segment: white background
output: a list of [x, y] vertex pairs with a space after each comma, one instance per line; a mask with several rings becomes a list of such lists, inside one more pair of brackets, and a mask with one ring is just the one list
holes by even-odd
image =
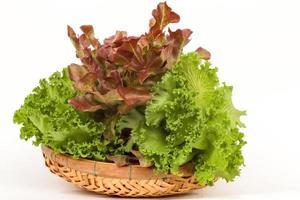
[[[186, 195], [169, 198], [176, 199], [300, 199], [300, 115], [300, 5], [297, 1], [283, 0], [279, 1], [273, 0], [222, 0], [191, 0], [181, 1], [169, 0], [168, 4], [181, 16], [181, 22], [171, 27], [189, 28], [193, 30], [192, 40], [185, 49], [186, 53], [200, 46], [207, 48], [212, 54], [212, 63], [219, 68], [219, 78], [234, 86], [233, 96], [236, 107], [247, 110], [248, 115], [242, 119], [247, 125], [245, 132], [248, 143], [244, 149], [246, 165], [240, 177], [233, 183], [218, 182], [215, 186]], [[147, 31], [152, 9], [156, 7], [157, 1], [136, 0], [76, 1], [48, 0], [50, 1], [16, 0], [0, 1], [0, 134], [0, 199], [56, 199], [93, 199], [110, 198], [81, 191], [50, 173], [44, 165], [40, 149], [19, 139], [19, 127], [12, 123], [13, 112], [22, 104], [24, 98], [37, 84], [40, 78], [48, 77], [51, 73], [76, 61], [74, 50], [66, 34], [66, 27], [68, 23], [78, 31], [81, 24], [93, 24], [98, 38], [102, 39], [113, 34], [117, 30], [126, 30], [131, 34], [138, 35]]]

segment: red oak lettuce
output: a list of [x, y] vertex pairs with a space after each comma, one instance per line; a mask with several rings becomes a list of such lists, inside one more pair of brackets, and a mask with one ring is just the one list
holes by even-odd
[[94, 112], [98, 110], [114, 110], [114, 113], [127, 113], [137, 106], [143, 105], [151, 99], [150, 89], [172, 65], [178, 58], [183, 48], [189, 41], [189, 37], [192, 32], [188, 29], [178, 29], [174, 32], [169, 29], [167, 34], [164, 30], [167, 25], [179, 22], [180, 18], [166, 3], [160, 3], [152, 13], [153, 17], [150, 21], [148, 32], [140, 36], [127, 36], [127, 32], [117, 30], [116, 34], [106, 39], [101, 43], [94, 37], [94, 28], [90, 25], [85, 25], [80, 27], [83, 33], [78, 37], [72, 28], [68, 26], [68, 35], [76, 49], [76, 56], [81, 60], [82, 65], [74, 64], [68, 65], [69, 75], [74, 84], [75, 88], [83, 94], [73, 98], [68, 102], [79, 110], [86, 112]]

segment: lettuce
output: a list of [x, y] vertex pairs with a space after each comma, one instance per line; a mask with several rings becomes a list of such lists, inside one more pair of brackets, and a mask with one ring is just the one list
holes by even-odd
[[221, 177], [228, 181], [232, 181], [240, 172], [240, 168], [244, 163], [242, 148], [245, 143], [240, 128], [246, 127], [239, 118], [247, 113], [235, 108], [232, 101], [232, 87], [220, 82], [217, 75], [217, 68], [212, 67], [209, 61], [211, 54], [201, 46], [194, 52], [182, 55], [182, 49], [188, 42], [192, 31], [188, 29], [181, 29], [164, 31], [169, 24], [179, 22], [180, 18], [166, 3], [159, 3], [157, 8], [153, 10], [148, 32], [137, 37], [129, 36], [123, 31], [117, 31], [116, 34], [106, 39], [101, 44], [94, 34], [94, 28], [90, 25], [81, 26], [82, 34], [78, 36], [72, 28], [68, 26], [68, 35], [76, 50], [76, 56], [81, 60], [81, 65], [71, 64], [61, 72], [56, 72], [47, 79], [41, 80], [39, 85], [26, 97], [23, 105], [14, 113], [14, 122], [21, 125], [20, 138], [26, 140], [32, 139], [34, 145], [45, 145], [52, 148], [55, 152], [69, 154], [76, 158], [88, 158], [94, 160], [115, 162], [119, 166], [139, 163], [141, 167], [154, 166], [157, 171], [182, 176], [182, 167], [187, 166], [194, 169], [194, 174], [200, 185], [212, 184], [217, 177]]
[[[132, 128], [132, 139], [142, 153], [148, 161], [153, 162], [158, 171], [170, 172], [176, 175], [180, 175], [179, 167], [189, 162], [194, 163], [195, 175], [200, 184], [213, 184], [215, 177], [221, 177], [231, 182], [240, 172], [240, 166], [244, 163], [241, 149], [245, 142], [239, 128], [245, 126], [239, 119], [246, 112], [237, 110], [233, 105], [231, 99], [232, 91], [232, 87], [225, 85], [220, 85], [218, 80], [216, 68], [212, 68], [210, 63], [200, 58], [198, 54], [194, 52], [181, 56], [180, 60], [170, 71], [165, 74], [160, 82], [156, 84], [153, 90], [153, 99], [145, 106], [144, 115], [134, 111], [124, 116], [120, 123], [123, 127]], [[129, 122], [130, 126], [126, 126], [125, 121]]]
[[107, 154], [118, 152], [118, 140], [108, 144], [105, 144], [103, 137], [103, 133], [105, 129], [103, 123], [95, 121], [91, 113], [85, 113], [78, 111], [70, 105], [69, 105], [67, 100], [79, 94], [73, 89], [72, 82], [68, 79], [68, 74], [65, 68], [62, 73], [56, 72], [50, 76], [48, 80], [44, 79], [40, 81], [40, 85], [33, 90], [32, 94], [26, 97], [24, 104], [20, 109], [15, 112], [14, 117], [14, 122], [22, 125], [20, 138], [27, 140], [34, 137], [33, 143], [36, 145], [42, 144], [50, 147], [57, 152], [70, 154], [76, 157], [89, 158], [99, 160], [105, 160]]
[[158, 4], [157, 8], [152, 11], [153, 18], [151, 18], [148, 31], [140, 36], [128, 36], [125, 31], [117, 31], [115, 35], [105, 39], [102, 44], [94, 35], [94, 28], [90, 25], [83, 25], [80, 28], [83, 33], [78, 36], [72, 28], [68, 25], [68, 35], [76, 50], [76, 57], [80, 59], [82, 65], [72, 64], [68, 66], [70, 78], [73, 82], [76, 89], [83, 93], [71, 99], [70, 102], [76, 109], [87, 112], [94, 112], [98, 110], [115, 110], [115, 112], [110, 112], [110, 115], [115, 115], [127, 113], [132, 109], [138, 106], [146, 104], [151, 98], [150, 89], [161, 77], [177, 60], [181, 53], [184, 46], [189, 42], [189, 38], [192, 33], [190, 29], [178, 29], [172, 32], [170, 28], [165, 32], [166, 27], [172, 23], [176, 23], [180, 21], [180, 17], [165, 2]]
[[[50, 76], [48, 80], [43, 79], [30, 95], [26, 97], [24, 104], [14, 115], [14, 122], [22, 125], [20, 138], [27, 140], [34, 137], [33, 143], [37, 145], [42, 144], [50, 147], [57, 152], [70, 154], [76, 158], [87, 158], [95, 160], [120, 162], [130, 164], [127, 158], [137, 159], [145, 166], [154, 165], [158, 172], [166, 172], [181, 176], [180, 167], [188, 163], [193, 165], [195, 172], [195, 176], [201, 185], [206, 184], [213, 184], [215, 177], [221, 177], [228, 181], [232, 181], [240, 172], [240, 167], [244, 162], [241, 150], [245, 142], [239, 128], [246, 126], [239, 119], [246, 112], [237, 110], [233, 105], [231, 98], [232, 94], [232, 87], [219, 83], [216, 68], [212, 68], [210, 63], [200, 58], [198, 53], [195, 52], [180, 56], [179, 61], [162, 78], [152, 89], [153, 99], [146, 105], [136, 107], [126, 114], [120, 115], [116, 119], [114, 130], [116, 134], [113, 140], [107, 140], [105, 136], [108, 128], [103, 119], [99, 119], [98, 113], [82, 112], [77, 110], [69, 104], [68, 100], [79, 94], [74, 88], [65, 68], [62, 73], [57, 72]], [[124, 137], [124, 130], [130, 130], [128, 136]]]

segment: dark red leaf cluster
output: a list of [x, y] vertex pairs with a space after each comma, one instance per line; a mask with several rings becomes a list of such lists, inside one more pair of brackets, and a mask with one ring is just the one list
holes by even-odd
[[174, 32], [169, 29], [168, 32], [163, 31], [168, 24], [179, 22], [180, 18], [166, 3], [160, 3], [152, 13], [153, 17], [150, 21], [148, 32], [138, 37], [134, 36], [127, 36], [127, 32], [117, 30], [116, 34], [106, 39], [101, 43], [94, 37], [94, 28], [90, 25], [85, 25], [80, 27], [83, 33], [77, 36], [73, 29], [68, 26], [68, 35], [76, 49], [76, 54], [83, 64], [72, 64], [68, 66], [69, 76], [73, 82], [76, 89], [82, 93], [82, 96], [75, 97], [68, 102], [80, 111], [89, 112], [93, 112], [100, 110], [114, 109], [119, 113], [126, 113], [136, 106], [143, 105], [151, 99], [150, 89], [172, 65], [178, 58], [183, 48], [189, 41], [189, 37], [192, 32], [188, 29], [178, 29]]

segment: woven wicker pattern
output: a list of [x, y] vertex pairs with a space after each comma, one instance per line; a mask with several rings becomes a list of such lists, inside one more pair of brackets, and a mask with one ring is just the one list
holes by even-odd
[[[68, 156], [60, 154], [54, 154], [51, 149], [43, 147], [43, 155], [45, 159], [45, 163], [51, 172], [61, 177], [67, 181], [72, 183], [77, 186], [86, 190], [102, 194], [119, 196], [130, 197], [143, 197], [164, 196], [185, 193], [193, 189], [197, 189], [201, 188], [196, 181], [193, 176], [185, 177], [179, 177], [171, 175], [158, 175], [153, 173], [153, 169], [133, 167], [127, 167], [129, 170], [129, 177], [125, 178], [127, 176], [125, 172], [118, 173], [118, 170], [115, 170], [116, 166], [111, 163], [106, 163], [80, 159], [82, 160], [75, 160]], [[120, 170], [126, 170], [126, 167], [119, 167]]]

